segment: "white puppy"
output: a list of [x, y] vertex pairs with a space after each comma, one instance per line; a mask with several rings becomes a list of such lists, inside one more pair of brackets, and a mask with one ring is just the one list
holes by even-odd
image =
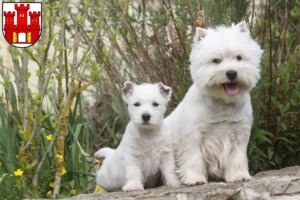
[[220, 26], [215, 29], [207, 29], [197, 28], [194, 38], [194, 43], [190, 57], [190, 68], [193, 84], [182, 101], [169, 117], [165, 120], [174, 139], [174, 147], [176, 164], [178, 168], [177, 171], [183, 183], [187, 185], [193, 185], [206, 183], [208, 178], [223, 180], [230, 182], [236, 182], [249, 180], [251, 178], [248, 171], [248, 162], [246, 153], [253, 120], [251, 103], [249, 92], [253, 89], [260, 78], [260, 64], [261, 56], [263, 52], [257, 43], [251, 37], [245, 21], [230, 27]]
[[98, 158], [105, 158], [103, 164], [97, 174], [96, 180], [98, 185], [102, 186], [105, 190], [112, 191], [120, 190], [127, 191], [142, 190], [146, 187], [154, 187], [160, 177], [160, 171], [166, 184], [172, 186], [179, 186], [179, 181], [175, 173], [175, 166], [170, 135], [164, 123], [164, 113], [172, 92], [171, 88], [160, 83], [156, 84], [149, 84], [135, 85], [130, 82], [125, 82], [122, 92], [124, 101], [128, 104], [128, 111], [131, 120], [127, 126], [121, 142], [117, 149], [103, 148], [96, 152], [94, 156]]

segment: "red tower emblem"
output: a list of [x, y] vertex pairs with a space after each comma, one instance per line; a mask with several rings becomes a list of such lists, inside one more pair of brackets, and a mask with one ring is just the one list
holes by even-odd
[[41, 34], [42, 23], [41, 16], [42, 7], [42, 3], [3, 3], [2, 8], [2, 20], [3, 34], [6, 40], [12, 45], [18, 47], [27, 47], [33, 45], [39, 38]]

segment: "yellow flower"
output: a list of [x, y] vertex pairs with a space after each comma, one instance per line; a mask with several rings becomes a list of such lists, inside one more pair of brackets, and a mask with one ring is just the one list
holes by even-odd
[[22, 176], [22, 175], [24, 171], [23, 171], [20, 169], [18, 169], [18, 170], [14, 172], [15, 176]]
[[97, 193], [100, 193], [102, 189], [103, 188], [99, 185], [98, 184], [96, 189]]
[[50, 134], [46, 136], [46, 139], [50, 141], [52, 140], [52, 134]]
[[1, 168], [2, 164], [0, 161], [0, 166]]
[[62, 155], [56, 154], [56, 158], [62, 160], [64, 159]]
[[62, 169], [62, 175], [64, 175], [67, 171], [64, 166]]
[[76, 189], [72, 189], [71, 193], [74, 195], [76, 194]]
[[54, 188], [54, 182], [50, 182], [49, 185], [50, 187]]
[[46, 196], [50, 196], [52, 193], [52, 191], [50, 189], [46, 194]]

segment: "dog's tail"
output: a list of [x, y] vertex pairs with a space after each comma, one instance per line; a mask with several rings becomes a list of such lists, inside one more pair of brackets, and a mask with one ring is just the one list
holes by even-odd
[[113, 149], [106, 147], [108, 148], [102, 148], [95, 153], [94, 156], [95, 158], [102, 159], [106, 158], [115, 152], [115, 149]]

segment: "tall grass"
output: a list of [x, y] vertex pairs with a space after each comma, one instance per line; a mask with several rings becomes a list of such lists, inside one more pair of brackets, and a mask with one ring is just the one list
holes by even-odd
[[[8, 50], [11, 55], [13, 66], [8, 66], [0, 60], [4, 91], [1, 98], [0, 111], [1, 122], [0, 149], [1, 174], [0, 183], [0, 199], [17, 199], [29, 197], [60, 197], [73, 195], [94, 189], [94, 178], [92, 174], [91, 158], [88, 153], [92, 152], [93, 137], [101, 132], [91, 132], [90, 127], [93, 123], [86, 123], [90, 118], [84, 115], [85, 111], [82, 105], [82, 91], [92, 84], [99, 76], [99, 69], [95, 60], [88, 60], [88, 57], [92, 56], [91, 51], [97, 37], [97, 30], [90, 38], [90, 42], [86, 45], [82, 39], [84, 30], [79, 28], [72, 39], [66, 38], [66, 28], [69, 6], [66, 1], [56, 2], [50, 1], [43, 4], [43, 33], [38, 43], [31, 48], [19, 49], [10, 46]], [[82, 15], [76, 18], [76, 27], [84, 27], [86, 14], [90, 5], [86, 0]], [[28, 84], [30, 76], [37, 76], [37, 91], [31, 91]], [[29, 64], [37, 66], [34, 75], [29, 71]], [[73, 45], [68, 47], [65, 41], [72, 40]], [[84, 51], [79, 54], [79, 48], [84, 45]], [[15, 78], [13, 83], [11, 78], [12, 74]], [[85, 79], [88, 74], [90, 79]]]
[[281, 1], [276, 4], [270, 0], [263, 7], [262, 16], [257, 20], [256, 25], [253, 29], [253, 33], [260, 42], [262, 47], [265, 51], [262, 63], [262, 78], [252, 96], [253, 98], [255, 121], [252, 135], [249, 147], [250, 161], [252, 171], [255, 172], [267, 169], [279, 168], [294, 165], [299, 165], [300, 161], [299, 151], [300, 133], [300, 127], [298, 122], [300, 118], [300, 51], [299, 47], [300, 41], [299, 1]]

